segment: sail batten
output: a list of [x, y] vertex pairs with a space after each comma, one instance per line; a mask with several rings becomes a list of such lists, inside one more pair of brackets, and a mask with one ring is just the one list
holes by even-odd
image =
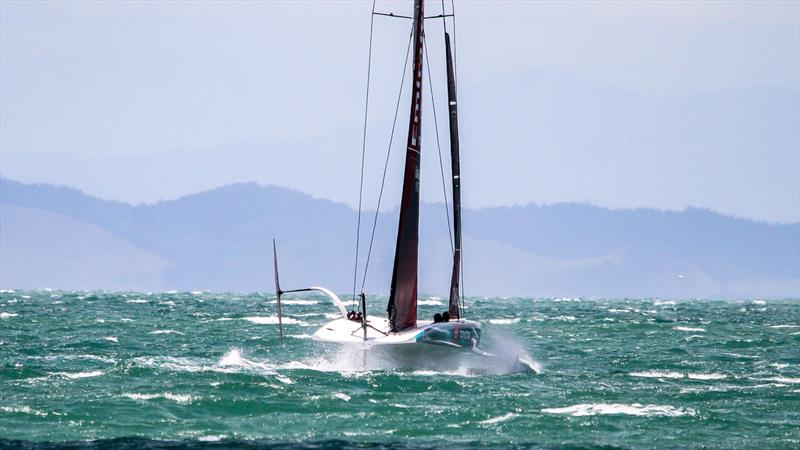
[[423, 55], [424, 21], [424, 11], [423, 0], [414, 0], [414, 26], [413, 35], [414, 51], [411, 102], [402, 193], [396, 246], [389, 300], [387, 308], [389, 319], [390, 329], [395, 332], [416, 326], [418, 273], [420, 160], [421, 154], [421, 128]]
[[450, 290], [449, 307], [450, 316], [457, 319], [461, 317], [459, 303], [459, 296], [461, 269], [461, 203], [460, 180], [460, 155], [458, 131], [457, 100], [452, 53], [449, 34], [445, 32], [445, 41], [447, 72], [450, 141], [451, 157], [453, 207], [454, 229], [454, 242], [453, 263]]

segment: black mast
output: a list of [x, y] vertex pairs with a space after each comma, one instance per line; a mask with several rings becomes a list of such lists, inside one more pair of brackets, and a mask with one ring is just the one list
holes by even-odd
[[445, 33], [448, 92], [450, 139], [452, 178], [453, 212], [454, 224], [454, 242], [453, 265], [450, 289], [449, 308], [450, 317], [456, 319], [461, 318], [459, 304], [459, 293], [461, 269], [461, 246], [462, 242], [461, 229], [461, 205], [459, 148], [457, 110], [457, 101], [452, 54], [449, 34]]

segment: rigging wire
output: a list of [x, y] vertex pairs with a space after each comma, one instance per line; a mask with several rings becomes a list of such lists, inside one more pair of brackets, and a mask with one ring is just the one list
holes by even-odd
[[406, 56], [404, 64], [404, 68], [397, 99], [395, 112], [392, 126], [389, 141], [378, 198], [377, 205], [375, 211], [372, 228], [361, 287], [362, 291], [365, 285], [372, 251], [379, 212], [385, 185], [387, 171], [390, 159], [392, 145], [397, 123], [397, 121], [408, 65], [412, 40], [413, 40], [413, 25], [408, 41]]
[[444, 167], [441, 148], [436, 110], [430, 66], [427, 49], [427, 42], [425, 37], [423, 35], [423, 47], [426, 61], [428, 76], [428, 83], [430, 90], [435, 132], [438, 154], [440, 165], [440, 170], [443, 192], [443, 196], [448, 229], [448, 233], [451, 249], [451, 257], [454, 253], [453, 233], [452, 231], [449, 210], [449, 206], [447, 198], [447, 191], [444, 171]]
[[366, 146], [368, 115], [369, 98], [370, 86], [371, 63], [374, 23], [376, 0], [373, 0], [372, 9], [372, 13], [370, 17], [370, 28], [369, 41], [368, 62], [366, 87], [364, 120], [362, 140], [361, 165], [360, 175], [359, 194], [356, 239], [352, 302], [351, 309], [354, 309], [356, 301], [356, 290], [358, 266], [360, 239], [360, 232], [362, 209], [364, 175]]

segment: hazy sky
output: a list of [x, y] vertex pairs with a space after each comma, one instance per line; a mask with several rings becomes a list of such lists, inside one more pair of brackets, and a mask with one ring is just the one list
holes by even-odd
[[[750, 218], [783, 222], [800, 220], [800, 100], [800, 2], [470, 2], [456, 2], [466, 205], [474, 206], [581, 201], [615, 207], [650, 207], [678, 209], [693, 205]], [[315, 196], [356, 203], [371, 2], [14, 2], [0, 1], [0, 175], [14, 179], [72, 185], [94, 195], [136, 203], [174, 197], [240, 180], [294, 187]], [[376, 18], [366, 188], [373, 193], [379, 180], [410, 24], [402, 19]], [[442, 197], [431, 109], [425, 106], [424, 198], [434, 202]], [[403, 101], [386, 205], [394, 207], [408, 104]], [[442, 84], [441, 21], [426, 22], [434, 82]], [[379, 2], [377, 10], [409, 14], [410, 2]], [[428, 14], [438, 14], [442, 3], [432, 1]], [[436, 87], [437, 106], [443, 106], [444, 92]], [[439, 122], [447, 118], [439, 107]]]

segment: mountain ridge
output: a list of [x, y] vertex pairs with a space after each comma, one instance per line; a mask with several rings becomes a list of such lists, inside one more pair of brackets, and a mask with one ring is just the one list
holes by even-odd
[[[800, 224], [770, 224], [720, 214], [700, 207], [671, 212], [647, 208], [616, 210], [585, 204], [562, 203], [553, 205], [528, 205], [464, 210], [466, 295], [513, 295], [725, 297], [735, 296], [800, 297]], [[283, 280], [294, 285], [313, 283], [327, 285], [344, 293], [352, 290], [356, 212], [344, 203], [315, 198], [296, 190], [253, 183], [238, 183], [154, 204], [133, 205], [94, 198], [75, 189], [44, 184], [26, 184], [3, 178], [0, 182], [0, 202], [22, 208], [49, 211], [104, 230], [163, 261], [157, 274], [148, 272], [147, 281], [131, 287], [150, 290], [195, 289], [242, 291], [271, 291], [271, 238], [278, 238]], [[449, 240], [442, 204], [423, 204], [421, 217], [420, 292], [445, 293], [449, 269]], [[397, 210], [379, 213], [370, 272], [365, 286], [370, 292], [385, 293], [390, 275]], [[19, 286], [9, 276], [27, 266], [35, 270], [53, 249], [36, 247], [37, 236], [10, 236], [7, 227], [1, 227], [0, 249], [22, 242], [31, 250], [31, 261], [4, 262], [15, 269], [0, 269], [0, 284], [4, 287], [58, 287], [45, 283], [53, 274], [39, 273], [41, 286]], [[89, 285], [68, 288], [99, 288], [120, 283], [109, 279], [99, 279]], [[362, 226], [370, 227], [374, 211], [366, 211], [362, 217]], [[369, 242], [362, 239], [362, 251]]]

